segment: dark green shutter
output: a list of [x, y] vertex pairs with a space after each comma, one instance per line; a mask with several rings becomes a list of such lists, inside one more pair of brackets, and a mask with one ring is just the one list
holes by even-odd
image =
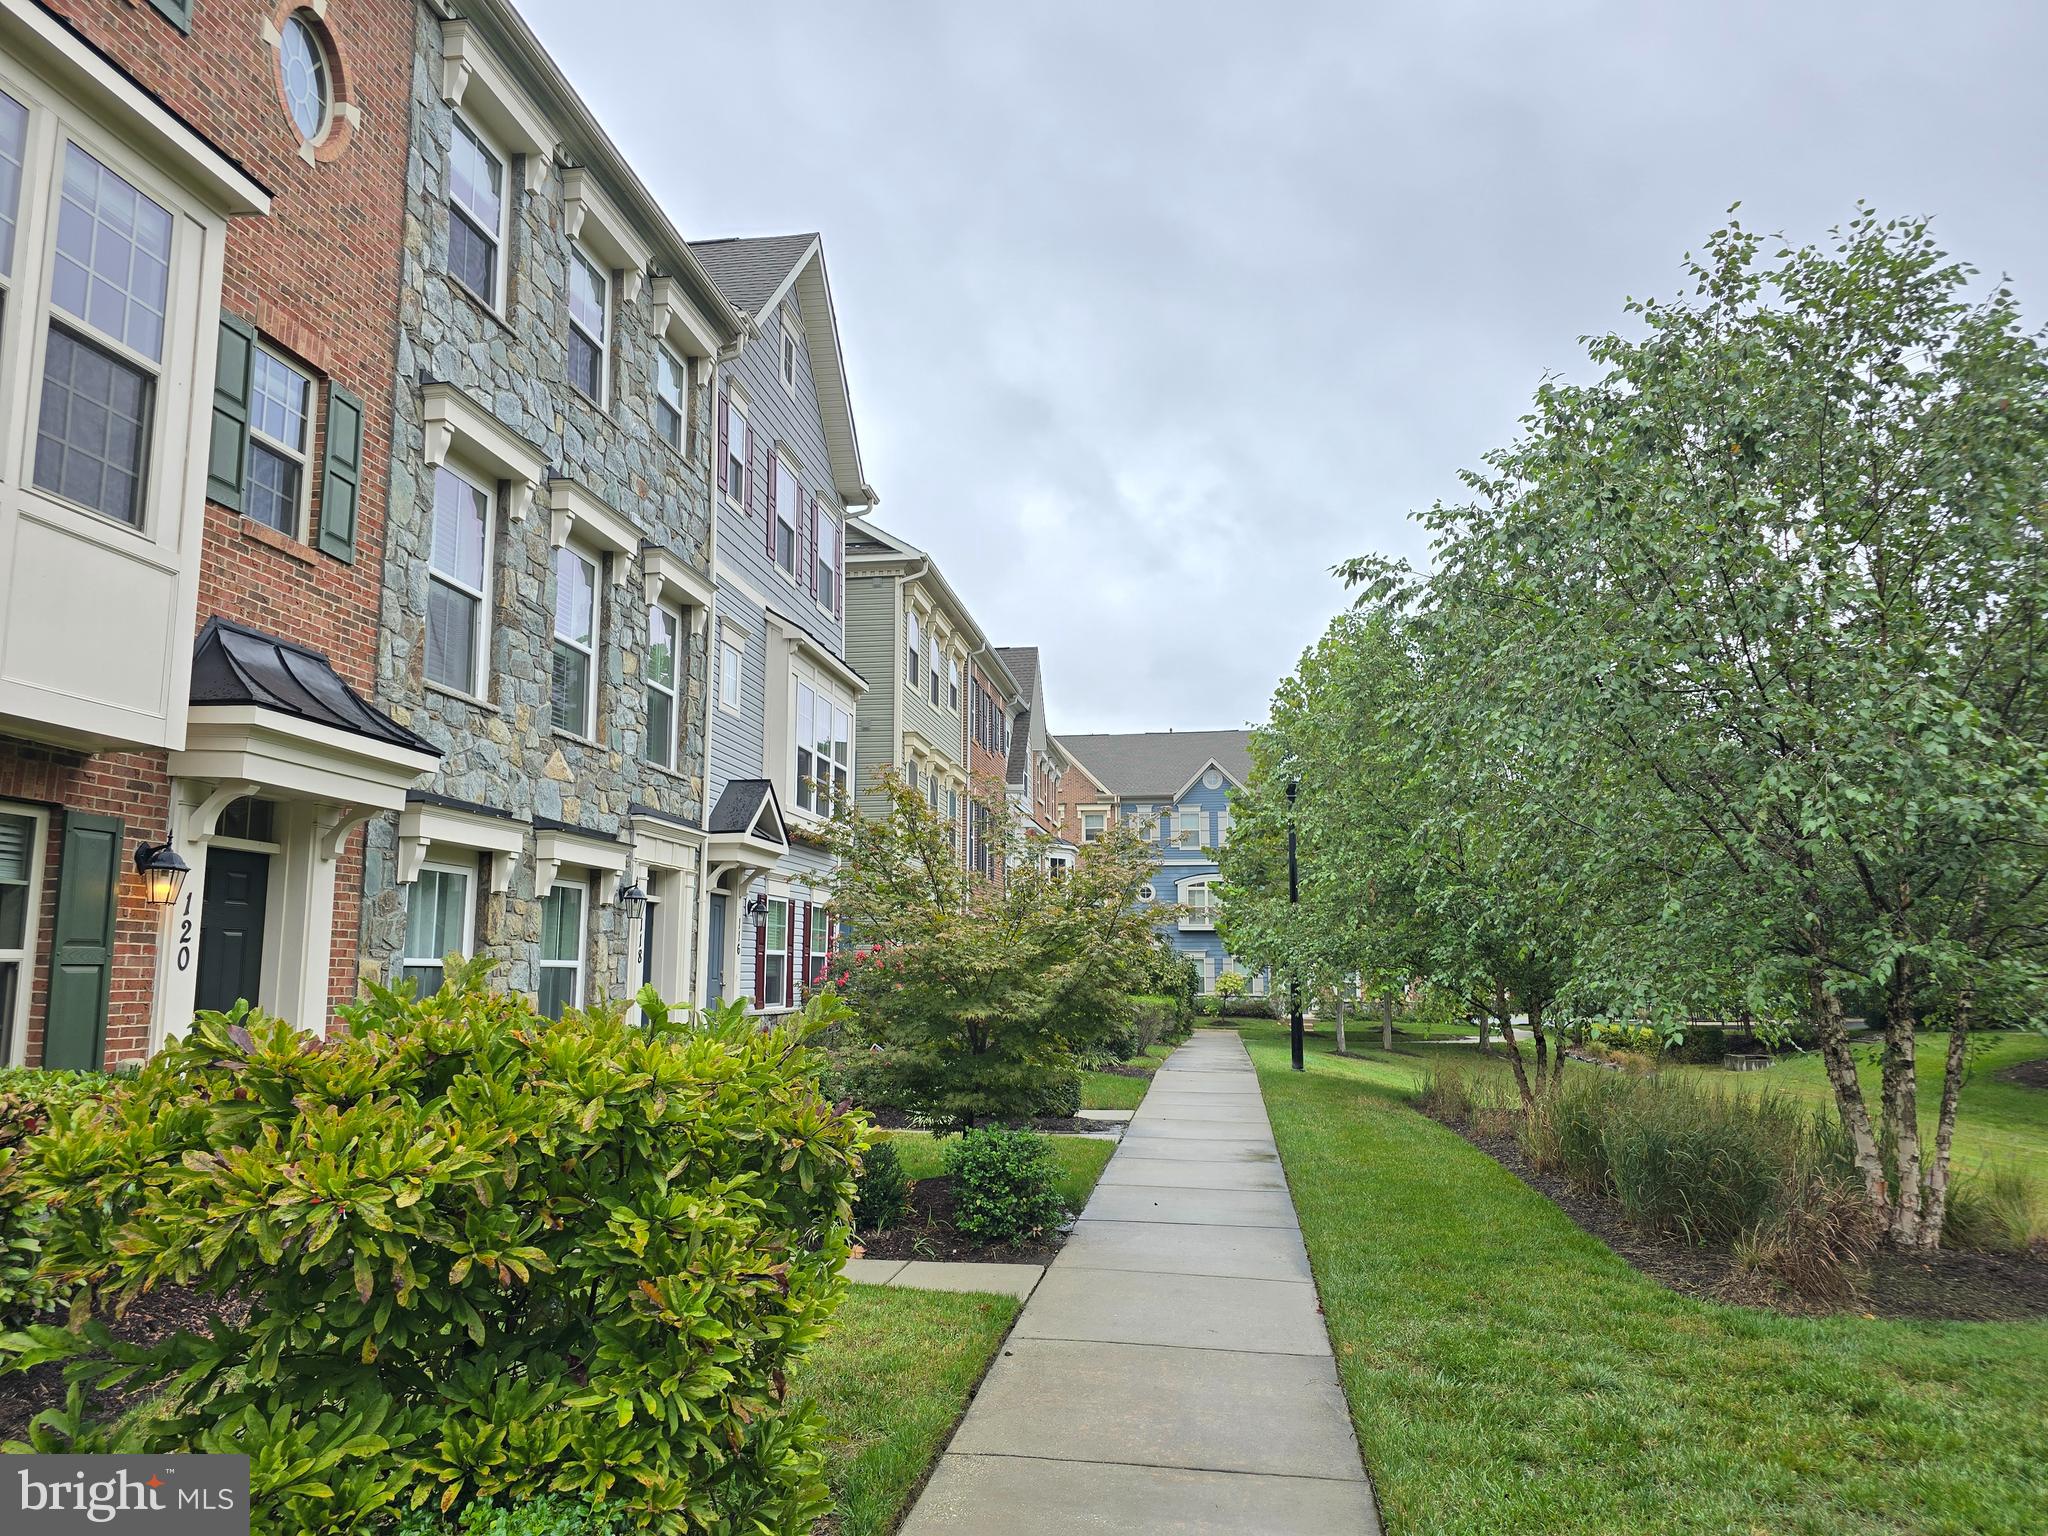
[[319, 550], [342, 561], [354, 561], [364, 421], [362, 402], [330, 380], [325, 461], [318, 542]]
[[238, 513], [242, 510], [248, 458], [249, 430], [249, 400], [255, 339], [253, 328], [235, 317], [223, 314], [220, 323], [207, 489], [207, 498]]
[[123, 823], [115, 818], [72, 812], [65, 816], [42, 1064], [49, 1069], [97, 1070], [102, 1067], [124, 837]]
[[184, 33], [189, 34], [192, 28], [192, 17], [195, 0], [151, 0], [152, 5]]

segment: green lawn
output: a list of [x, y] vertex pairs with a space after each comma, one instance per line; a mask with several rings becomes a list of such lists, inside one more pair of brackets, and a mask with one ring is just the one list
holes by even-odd
[[[1081, 1209], [1116, 1147], [1109, 1138], [1072, 1135], [1048, 1135], [1059, 1171], [1058, 1186], [1062, 1199], [1072, 1211]], [[924, 1131], [884, 1131], [875, 1133], [875, 1139], [894, 1142], [905, 1174], [911, 1181], [943, 1174], [943, 1142]]]
[[[1104, 1071], [1083, 1071], [1082, 1076], [1081, 1099], [1083, 1109], [1136, 1109], [1141, 1102], [1150, 1082], [1150, 1077], [1136, 1077]], [[1152, 1072], [1171, 1054], [1173, 1046], [1154, 1045], [1121, 1065]]]
[[1407, 1107], [1410, 1059], [1335, 1059], [1326, 1036], [1313, 1040], [1306, 1074], [1288, 1071], [1285, 1025], [1247, 1027], [1362, 1447], [1393, 1536], [1618, 1536], [1649, 1531], [1707, 1536], [2016, 1536], [2048, 1530], [2048, 1324], [1917, 1324], [1846, 1318], [1798, 1319], [1682, 1298], [1645, 1279], [1491, 1159]]
[[813, 1400], [823, 1412], [829, 1461], [828, 1478], [837, 1509], [835, 1528], [842, 1536], [884, 1536], [895, 1524], [955, 1426], [1021, 1305], [1008, 1297], [854, 1285], [829, 1336], [802, 1360], [791, 1383], [795, 1395]]

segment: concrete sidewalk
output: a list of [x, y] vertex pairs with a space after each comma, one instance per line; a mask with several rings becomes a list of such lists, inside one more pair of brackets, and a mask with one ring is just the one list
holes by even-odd
[[1046, 1272], [903, 1528], [902, 1536], [1069, 1536], [1080, 1531], [1211, 1536], [1379, 1536], [1377, 1520], [1254, 1071], [1236, 1034], [1200, 1033], [1162, 1066], [1067, 1244]]

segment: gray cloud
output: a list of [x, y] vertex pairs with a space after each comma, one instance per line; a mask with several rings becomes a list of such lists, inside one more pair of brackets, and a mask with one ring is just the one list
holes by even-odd
[[1578, 335], [1619, 325], [1624, 296], [1675, 290], [1678, 261], [1739, 197], [1750, 226], [1816, 238], [1864, 196], [1888, 212], [1932, 213], [1954, 251], [2034, 293], [2041, 269], [2048, 10], [2029, 4], [1432, 5], [1428, 6], [1152, 4], [679, 6], [647, 0], [525, 0], [535, 27], [688, 235], [824, 231], [865, 453], [885, 523], [932, 550], [998, 642], [1042, 646], [1057, 729], [1233, 726], [1261, 716], [1273, 683], [1344, 599], [1327, 567], [1365, 549], [1423, 555], [1407, 512], [1458, 492], [1456, 472], [1508, 437], [1544, 370], [1578, 371]]

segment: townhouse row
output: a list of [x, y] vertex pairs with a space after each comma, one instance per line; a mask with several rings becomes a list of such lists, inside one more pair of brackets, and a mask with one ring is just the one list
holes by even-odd
[[483, 955], [548, 1012], [651, 982], [670, 998], [795, 1006], [832, 944], [827, 818], [893, 766], [954, 820], [962, 860], [995, 876], [998, 841], [967, 799], [974, 779], [1000, 780], [1063, 861], [1058, 799], [1070, 761], [1049, 730], [1036, 652], [993, 646], [930, 556], [876, 526], [820, 238], [686, 239], [506, 0], [0, 0], [0, 1062], [86, 1068], [146, 1055], [199, 1010], [245, 1000], [312, 1027], [372, 982], [437, 984], [446, 954]]

